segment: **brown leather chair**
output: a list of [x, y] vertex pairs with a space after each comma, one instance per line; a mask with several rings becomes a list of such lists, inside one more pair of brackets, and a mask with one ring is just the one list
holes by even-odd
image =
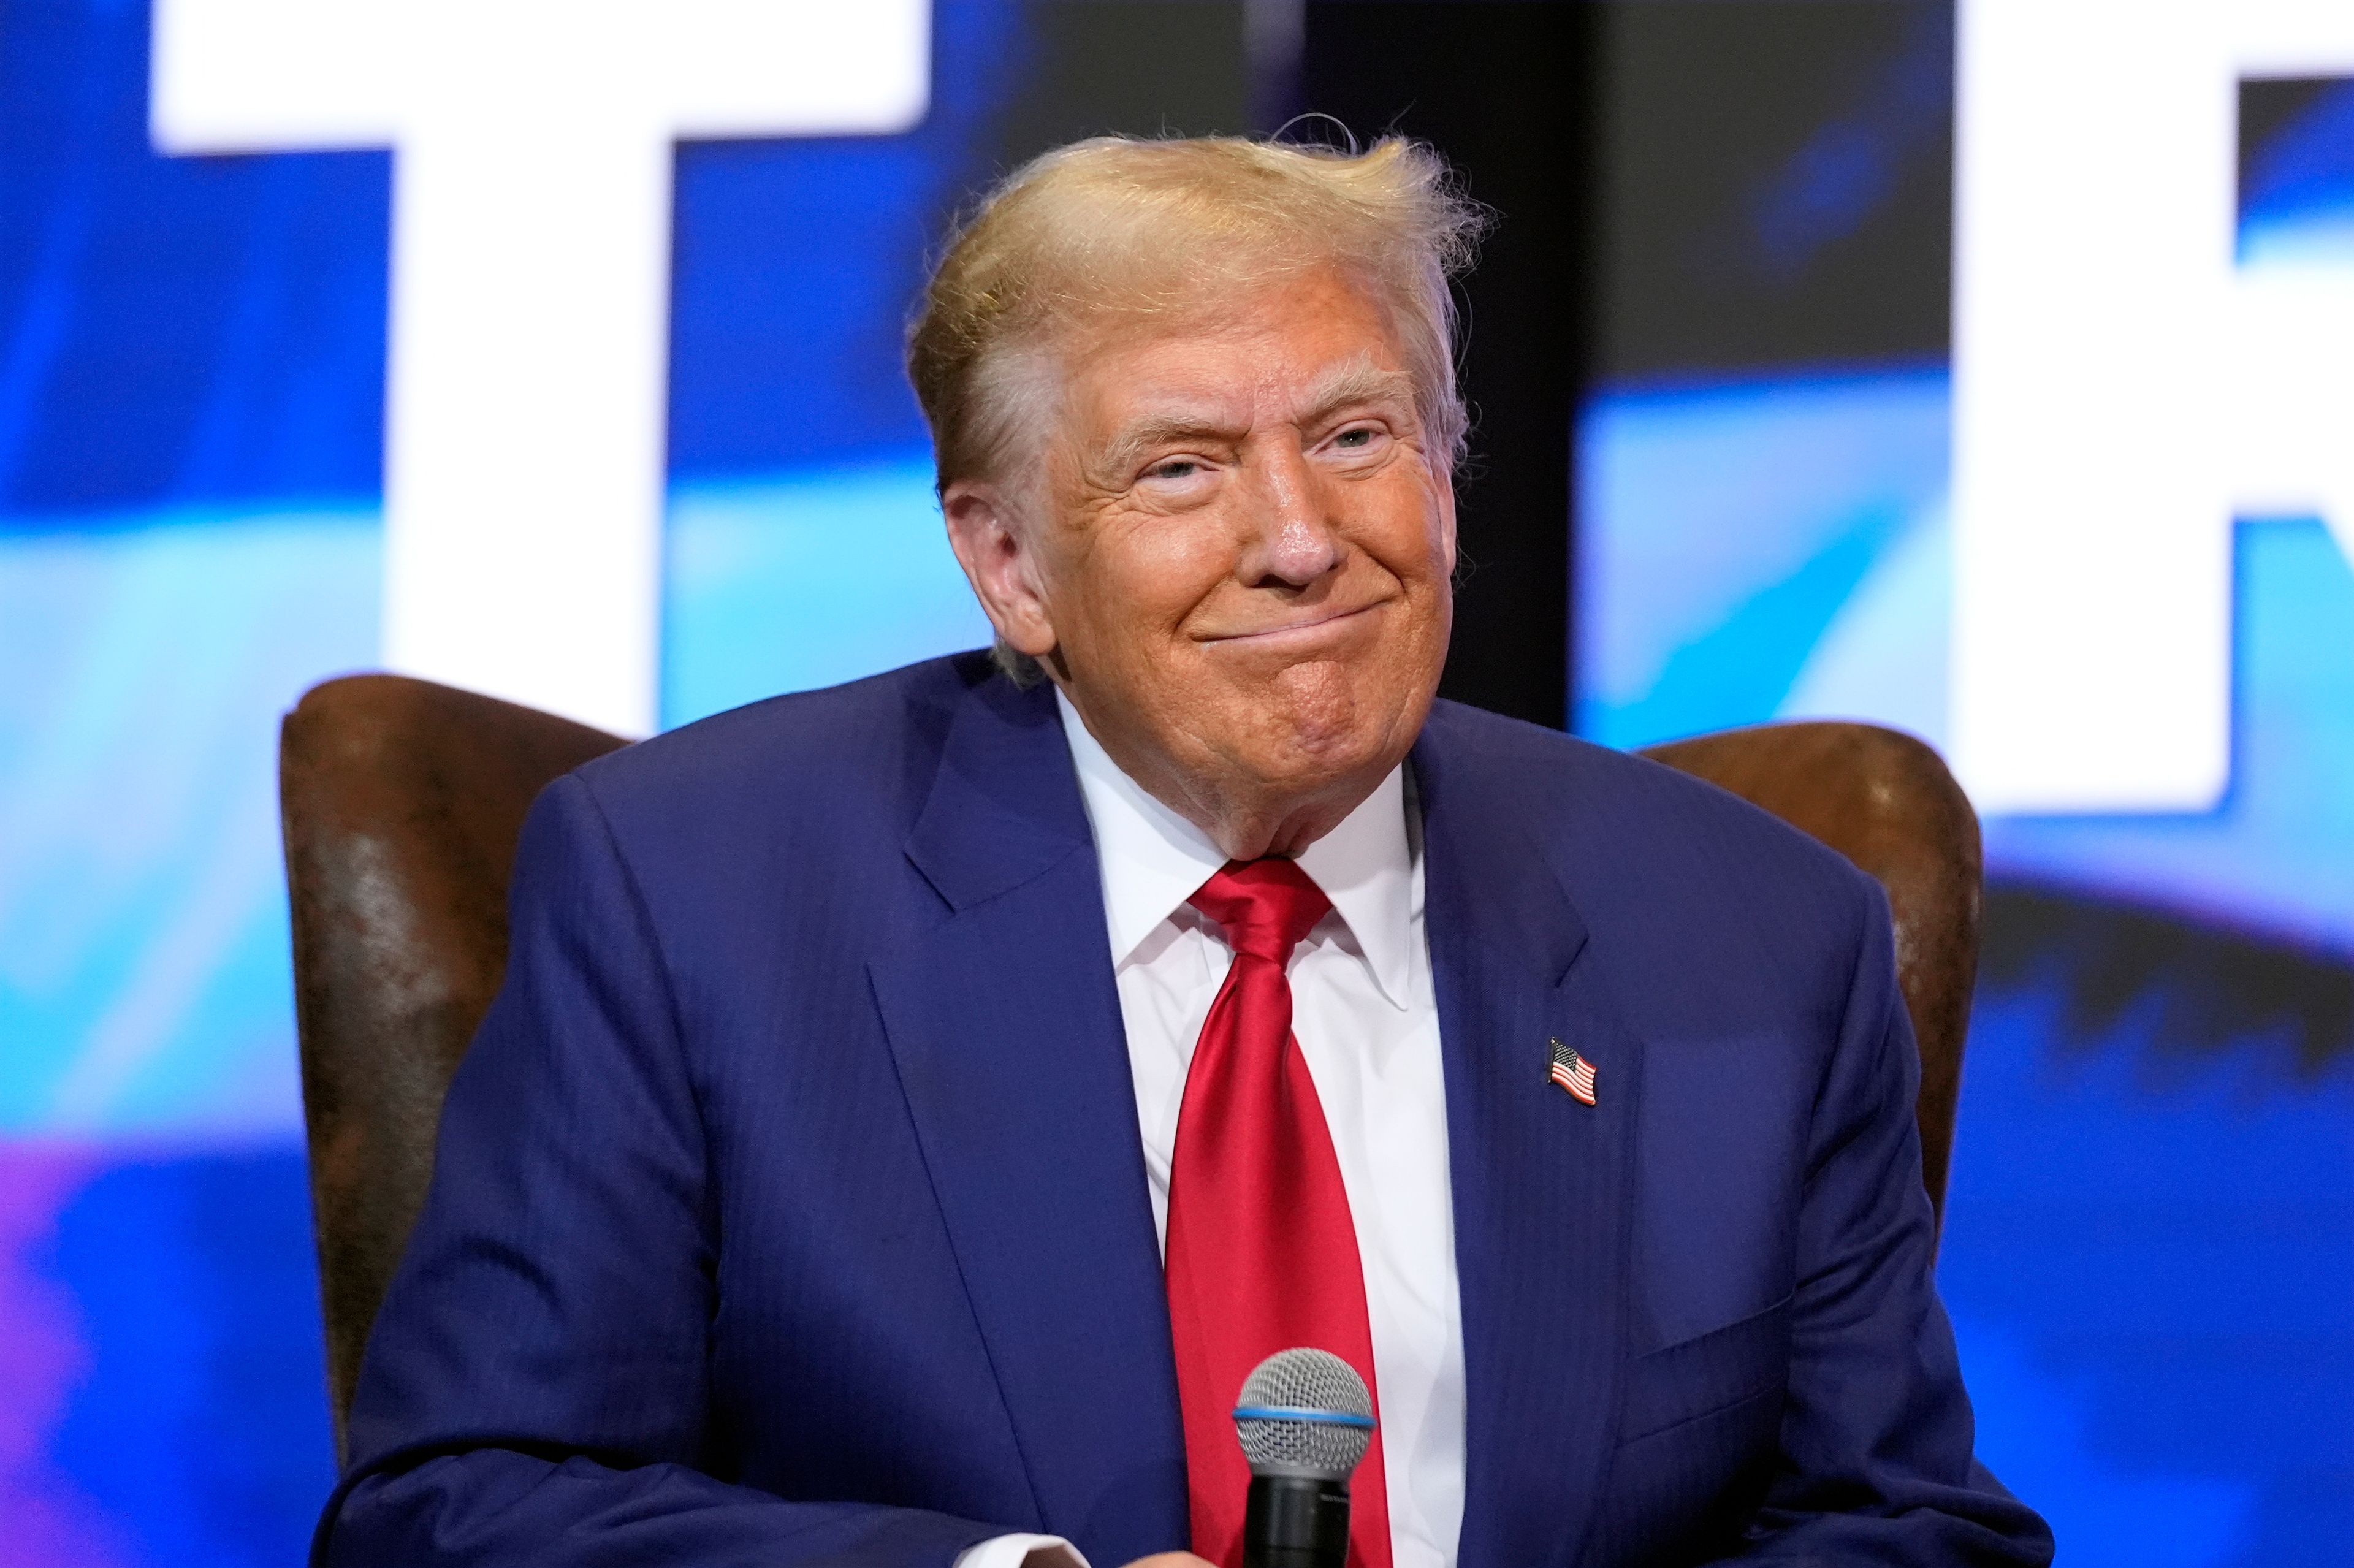
[[[553, 778], [624, 743], [618, 737], [530, 709], [410, 678], [362, 674], [313, 689], [283, 722], [281, 774], [303, 1087], [334, 1420], [339, 1449], [365, 1340], [428, 1186], [440, 1108], [451, 1077], [500, 983], [507, 950], [506, 889], [520, 829], [531, 800]], [[1929, 1194], [1941, 1206], [1978, 946], [1979, 842], [1975, 814], [1934, 752], [1908, 736], [1862, 725], [1792, 724], [1731, 731], [1653, 748], [1649, 755], [1741, 794], [1837, 848], [1886, 885], [1894, 909], [1902, 987], [1920, 1040], [1925, 1076], [1918, 1108]]]

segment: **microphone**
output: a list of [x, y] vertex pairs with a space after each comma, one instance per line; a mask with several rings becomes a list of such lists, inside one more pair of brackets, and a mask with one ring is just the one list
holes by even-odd
[[1234, 1414], [1238, 1438], [1252, 1471], [1243, 1539], [1243, 1568], [1344, 1568], [1348, 1554], [1350, 1508], [1349, 1478], [1368, 1449], [1374, 1427], [1371, 1398], [1363, 1379], [1339, 1356], [1310, 1347], [1279, 1351], [1258, 1364], [1244, 1383]]

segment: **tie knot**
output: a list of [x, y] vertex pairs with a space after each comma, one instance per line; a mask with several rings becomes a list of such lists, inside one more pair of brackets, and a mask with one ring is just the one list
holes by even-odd
[[1236, 952], [1286, 965], [1293, 949], [1331, 906], [1328, 897], [1293, 860], [1266, 858], [1248, 862], [1230, 862], [1190, 897], [1189, 904], [1222, 927], [1231, 948]]

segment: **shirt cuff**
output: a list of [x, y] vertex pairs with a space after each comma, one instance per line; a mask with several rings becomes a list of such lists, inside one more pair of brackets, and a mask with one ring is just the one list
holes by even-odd
[[1057, 1536], [1026, 1533], [1008, 1533], [987, 1540], [963, 1550], [954, 1561], [952, 1568], [1091, 1568], [1087, 1561], [1069, 1542]]

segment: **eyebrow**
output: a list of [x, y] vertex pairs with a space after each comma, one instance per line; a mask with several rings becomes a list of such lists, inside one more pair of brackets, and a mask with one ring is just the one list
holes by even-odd
[[[1298, 423], [1312, 427], [1352, 405], [1394, 401], [1411, 408], [1414, 402], [1412, 376], [1402, 370], [1384, 370], [1363, 359], [1328, 375], [1312, 390]], [[1217, 421], [1182, 416], [1146, 416], [1127, 427], [1103, 450], [1098, 461], [1109, 469], [1128, 468], [1145, 451], [1159, 446], [1235, 440], [1240, 432]]]
[[1229, 426], [1188, 417], [1149, 416], [1128, 426], [1104, 448], [1097, 460], [1105, 469], [1119, 471], [1131, 467], [1144, 452], [1159, 447], [1222, 441], [1234, 439], [1237, 432]]
[[1393, 401], [1411, 407], [1415, 399], [1412, 376], [1403, 370], [1384, 370], [1362, 358], [1326, 378], [1310, 397], [1307, 410], [1299, 422], [1304, 425], [1316, 425], [1342, 408], [1356, 404]]

